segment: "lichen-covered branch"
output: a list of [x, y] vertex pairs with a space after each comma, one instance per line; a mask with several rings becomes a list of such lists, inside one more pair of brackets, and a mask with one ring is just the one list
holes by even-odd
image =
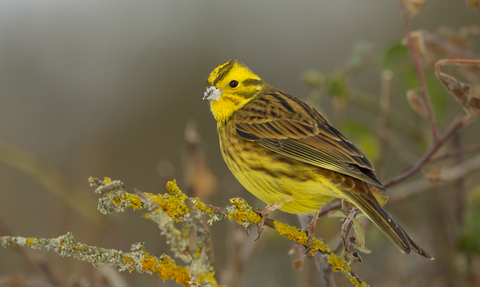
[[133, 244], [130, 252], [124, 252], [112, 249], [107, 249], [86, 245], [81, 243], [77, 243], [71, 233], [51, 239], [42, 239], [5, 236], [0, 238], [0, 242], [3, 247], [18, 246], [29, 247], [35, 249], [46, 249], [55, 252], [63, 257], [73, 257], [90, 263], [96, 267], [103, 265], [111, 265], [119, 267], [121, 271], [127, 270], [130, 271], [136, 270], [138, 272], [156, 273], [164, 280], [171, 279], [184, 286], [202, 286], [185, 267], [177, 266], [174, 261], [168, 256], [164, 254], [159, 257], [152, 256], [147, 253], [142, 243]]
[[[123, 211], [127, 206], [136, 210], [146, 208], [151, 211], [146, 217], [157, 223], [162, 231], [167, 237], [167, 241], [177, 257], [190, 264], [187, 268], [195, 275], [199, 272], [193, 266], [202, 266], [202, 264], [193, 264], [198, 259], [190, 257], [200, 251], [184, 253], [188, 245], [188, 237], [173, 227], [173, 221], [187, 222], [191, 219], [194, 209], [211, 217], [208, 221], [210, 224], [223, 218], [228, 218], [247, 228], [251, 225], [259, 223], [261, 218], [244, 199], [234, 198], [230, 200], [233, 205], [225, 208], [217, 207], [205, 204], [197, 198], [188, 198], [178, 187], [175, 181], [166, 183], [169, 194], [160, 194], [156, 195], [136, 191], [132, 194], [125, 191], [123, 185], [120, 181], [113, 181], [108, 178], [102, 180], [90, 178], [91, 185], [97, 185], [96, 193], [107, 195], [99, 201], [99, 210], [105, 213], [116, 211]], [[311, 255], [319, 253], [328, 258], [328, 263], [332, 265], [333, 271], [343, 273], [356, 286], [368, 286], [351, 269], [347, 262], [335, 254], [331, 253], [331, 249], [320, 239], [315, 238], [309, 251]], [[300, 244], [307, 245], [309, 236], [302, 230], [271, 219], [267, 219], [265, 225], [278, 232], [283, 236]], [[205, 242], [201, 242], [200, 246], [204, 246]], [[199, 227], [192, 222], [192, 226]], [[206, 272], [205, 267], [201, 272]], [[170, 222], [165, 216], [169, 216]]]
[[[95, 193], [106, 196], [99, 199], [98, 209], [105, 214], [115, 212], [123, 212], [127, 206], [135, 210], [147, 209], [149, 212], [144, 217], [155, 222], [161, 231], [161, 234], [166, 236], [166, 241], [174, 255], [187, 264], [186, 268], [202, 286], [218, 286], [214, 277], [215, 273], [209, 257], [211, 247], [209, 242], [210, 238], [208, 230], [202, 225], [198, 224], [198, 216], [188, 204], [186, 195], [181, 192], [176, 185], [170, 189], [170, 194], [160, 194], [156, 195], [135, 190], [135, 194], [127, 193], [124, 189], [124, 185], [120, 181], [107, 178], [103, 180], [89, 178], [91, 185], [98, 186]], [[190, 238], [192, 230], [195, 232], [195, 246], [191, 246]], [[175, 227], [174, 222], [184, 222], [184, 227], [180, 230]]]
[[445, 143], [449, 139], [461, 128], [465, 126], [475, 119], [480, 116], [480, 112], [475, 113], [477, 114], [471, 115], [467, 115], [457, 119], [453, 121], [448, 129], [444, 133], [440, 139], [434, 144], [432, 146], [414, 165], [407, 170], [401, 174], [393, 178], [388, 180], [383, 184], [386, 189], [405, 180], [409, 178], [419, 172], [423, 166], [427, 164], [432, 157]]
[[[167, 187], [169, 193], [156, 195], [135, 190], [131, 193], [126, 192], [122, 182], [108, 178], [101, 179], [89, 178], [91, 186], [97, 186], [95, 192], [103, 197], [99, 199], [98, 208], [103, 214], [122, 212], [128, 207], [137, 210], [149, 210], [145, 217], [156, 223], [161, 231], [175, 256], [185, 262], [186, 266], [178, 266], [173, 259], [164, 254], [159, 257], [153, 256], [146, 252], [142, 243], [134, 244], [129, 252], [108, 249], [77, 243], [71, 233], [56, 238], [44, 239], [5, 236], [0, 238], [2, 247], [21, 246], [37, 249], [42, 248], [53, 251], [64, 257], [74, 257], [80, 260], [89, 262], [96, 267], [106, 264], [116, 266], [122, 270], [156, 273], [164, 280], [171, 279], [184, 286], [218, 286], [214, 277], [215, 273], [211, 261], [213, 255], [209, 232], [202, 220], [201, 214], [208, 214], [210, 224], [223, 218], [234, 219], [239, 224], [246, 227], [260, 222], [261, 218], [244, 199], [238, 198], [230, 199], [233, 205], [225, 208], [216, 207], [207, 205], [196, 198], [189, 198], [179, 189], [175, 182], [168, 182]], [[344, 259], [333, 253], [329, 247], [320, 239], [315, 238], [309, 251], [311, 255], [320, 254], [326, 258], [333, 271], [342, 273], [356, 286], [368, 286], [351, 269], [349, 265]], [[275, 220], [267, 219], [266, 225], [275, 230], [283, 236], [300, 244], [307, 245], [308, 237], [304, 231]], [[182, 228], [178, 229], [174, 224], [182, 221]]]

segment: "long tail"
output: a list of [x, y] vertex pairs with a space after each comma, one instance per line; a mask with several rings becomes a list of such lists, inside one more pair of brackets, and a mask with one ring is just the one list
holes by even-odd
[[366, 191], [359, 192], [357, 189], [353, 190], [350, 189], [342, 190], [350, 202], [354, 204], [378, 227], [400, 250], [404, 253], [409, 254], [412, 250], [424, 257], [433, 261], [434, 258], [417, 244], [412, 237], [407, 234], [399, 224], [395, 222], [391, 216], [380, 206], [369, 190], [365, 187]]

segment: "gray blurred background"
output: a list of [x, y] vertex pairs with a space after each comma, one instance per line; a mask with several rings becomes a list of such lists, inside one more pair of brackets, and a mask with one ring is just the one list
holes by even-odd
[[[207, 163], [216, 179], [216, 193], [208, 201], [215, 205], [226, 206], [230, 197], [241, 196], [257, 207], [264, 207], [241, 188], [227, 169], [220, 155], [215, 123], [207, 103], [202, 100], [206, 79], [212, 69], [225, 60], [236, 59], [243, 62], [270, 84], [300, 98], [306, 98], [308, 91], [300, 79], [302, 72], [310, 67], [329, 73], [350, 55], [355, 42], [367, 41], [380, 48], [400, 41], [404, 32], [396, 1], [350, 1], [340, 0], [310, 1], [62, 1], [57, 0], [45, 1], [1, 0], [0, 5], [0, 141], [34, 155], [80, 189], [96, 208], [96, 197], [86, 178], [107, 176], [123, 181], [129, 190], [135, 187], [148, 192], [165, 192], [164, 186], [167, 179], [177, 179], [181, 189], [184, 182], [185, 126], [194, 121], [201, 137]], [[154, 224], [141, 218], [141, 211], [106, 216], [104, 225], [94, 227], [30, 175], [10, 165], [0, 164], [0, 217], [13, 235], [51, 238], [72, 231], [79, 242], [127, 251], [134, 242], [143, 241], [150, 252], [157, 255], [169, 251]], [[298, 286], [303, 270], [294, 270], [288, 251], [294, 244], [272, 234], [261, 251], [248, 263], [245, 286]], [[414, 273], [417, 281], [426, 283], [415, 269], [429, 263], [414, 255], [407, 257], [396, 251], [394, 246], [379, 236], [379, 240], [366, 243], [375, 255], [362, 255], [366, 263], [353, 267], [370, 284], [381, 279], [381, 269], [388, 268]], [[434, 31], [441, 23], [456, 28], [479, 23], [478, 15], [467, 9], [462, 1], [430, 0], [418, 17], [411, 20], [412, 28]], [[18, 275], [34, 277], [37, 271], [11, 249], [0, 248], [0, 277]], [[41, 251], [53, 267], [75, 279], [91, 276], [93, 266]], [[221, 273], [228, 259], [229, 250], [224, 239], [230, 224], [222, 220], [211, 227], [214, 238], [217, 272]], [[356, 88], [375, 95], [379, 93], [379, 69], [368, 69], [352, 81]], [[123, 272], [131, 286], [157, 286], [164, 284], [155, 276]], [[335, 220], [335, 229], [329, 243], [336, 245], [340, 224]], [[293, 215], [276, 215], [293, 224], [297, 224]], [[419, 236], [418, 241], [426, 245], [436, 238]], [[381, 257], [384, 248], [395, 257]], [[399, 267], [397, 258], [409, 259]], [[401, 223], [408, 224], [416, 219], [405, 218]], [[419, 226], [406, 229], [421, 232]], [[253, 241], [255, 234], [254, 230], [247, 239]], [[349, 286], [348, 282], [340, 281], [340, 286]], [[316, 234], [323, 235], [320, 224]]]

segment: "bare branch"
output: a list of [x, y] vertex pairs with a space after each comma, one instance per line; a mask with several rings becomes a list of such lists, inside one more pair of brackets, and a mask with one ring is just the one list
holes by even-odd
[[474, 145], [472, 146], [458, 149], [450, 151], [442, 155], [434, 157], [429, 160], [429, 163], [433, 163], [447, 159], [454, 157], [476, 152], [480, 151], [480, 145]]
[[[235, 219], [237, 223], [245, 227], [259, 223], [262, 217], [252, 209], [245, 200], [238, 198], [234, 198], [230, 200], [233, 205], [226, 208], [216, 207], [210, 205], [206, 205], [197, 198], [190, 198], [183, 194], [177, 186], [175, 182], [168, 182], [167, 189], [171, 194], [161, 194], [155, 195], [136, 191], [136, 195], [125, 192], [121, 186], [119, 190], [113, 190], [108, 193], [102, 194], [106, 197], [99, 199], [102, 201], [99, 206], [102, 212], [122, 211], [127, 207], [131, 207], [135, 209], [142, 209], [146, 207], [151, 211], [148, 217], [160, 225], [173, 220], [178, 222], [188, 221], [191, 216], [191, 209], [188, 202], [192, 203], [198, 211], [209, 216], [211, 222], [224, 218]], [[351, 269], [345, 260], [336, 255], [331, 253], [331, 249], [321, 240], [317, 238], [313, 238], [309, 254], [313, 255], [320, 254], [327, 258], [334, 271], [343, 273], [353, 283], [358, 286], [363, 282]], [[265, 225], [277, 231], [283, 236], [298, 243], [306, 246], [309, 239], [305, 231], [271, 219], [267, 219]], [[92, 185], [98, 185], [98, 183], [114, 184], [119, 181], [113, 181], [107, 178], [103, 181], [91, 178], [89, 180]], [[161, 227], [161, 230], [173, 229], [171, 233], [177, 233], [171, 226]], [[167, 237], [169, 241], [180, 240], [173, 237], [167, 233]], [[167, 213], [171, 220], [164, 220]], [[175, 243], [172, 247], [177, 246], [181, 246], [181, 243]], [[96, 191], [105, 189], [102, 185]], [[197, 274], [188, 268], [193, 274]], [[182, 248], [176, 247], [177, 251]], [[186, 255], [180, 257], [184, 259]], [[111, 205], [110, 209], [107, 205]]]
[[475, 115], [471, 116], [468, 115], [461, 118], [455, 120], [450, 126], [441, 138], [436, 142], [433, 145], [421, 159], [417, 161], [414, 165], [405, 172], [389, 180], [384, 183], [384, 187], [387, 188], [409, 178], [421, 170], [421, 169], [430, 159], [447, 140], [457, 131], [462, 127], [466, 125], [480, 114], [479, 112]]
[[449, 53], [457, 55], [463, 57], [473, 59], [480, 59], [480, 55], [473, 52], [469, 50], [450, 41], [447, 41], [435, 34], [424, 30], [422, 30], [423, 39], [427, 45], [433, 45], [440, 48]]
[[462, 65], [469, 65], [480, 66], [480, 60], [464, 59], [440, 59], [435, 64], [435, 74], [437, 77], [447, 90], [462, 107], [468, 115], [475, 115], [480, 109], [480, 99], [476, 97], [472, 96], [472, 84], [463, 83], [452, 76], [445, 73], [441, 72], [440, 67], [451, 64]]
[[425, 178], [421, 178], [394, 188], [391, 191], [391, 196], [389, 196], [389, 201], [393, 202], [402, 200], [435, 187], [457, 180], [466, 176], [470, 173], [476, 170], [480, 169], [480, 156], [477, 156], [472, 159], [462, 162], [462, 164], [452, 167], [448, 167], [440, 169], [439, 174], [440, 181], [432, 184], [432, 182]]
[[428, 119], [430, 124], [433, 142], [437, 142], [439, 139], [438, 131], [436, 126], [435, 119], [434, 115], [432, 111], [430, 99], [426, 85], [426, 83], [418, 54], [418, 52], [411, 34], [411, 31], [408, 20], [405, 10], [404, 5], [402, 0], [397, 0], [400, 11], [406, 32], [407, 36], [408, 44], [414, 61], [418, 76], [422, 92], [426, 110]]
[[[16, 248], [15, 251], [22, 256], [24, 260], [28, 262], [31, 265], [37, 268], [41, 271], [52, 286], [57, 287], [63, 286], [58, 279], [56, 275], [57, 272], [54, 272], [48, 263], [44, 256], [38, 256], [34, 257], [23, 249], [19, 248]], [[0, 235], [12, 234], [12, 233], [8, 226], [7, 226], [0, 217]]]
[[119, 267], [121, 271], [128, 270], [136, 270], [137, 272], [158, 273], [164, 280], [171, 279], [184, 286], [202, 286], [193, 277], [185, 267], [177, 266], [173, 260], [168, 256], [164, 255], [157, 257], [150, 255], [146, 252], [142, 243], [133, 244], [130, 252], [124, 252], [112, 249], [107, 249], [91, 246], [76, 242], [72, 234], [68, 233], [53, 239], [42, 239], [6, 236], [0, 238], [0, 242], [3, 247], [18, 246], [29, 247], [35, 249], [46, 249], [55, 252], [63, 257], [73, 257], [88, 262], [97, 267], [103, 265], [111, 265]]

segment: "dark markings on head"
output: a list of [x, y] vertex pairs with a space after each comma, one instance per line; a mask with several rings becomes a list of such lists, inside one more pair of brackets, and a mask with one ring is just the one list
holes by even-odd
[[261, 80], [255, 79], [247, 79], [242, 82], [242, 84], [245, 86], [253, 86], [261, 84]]
[[215, 80], [215, 81], [211, 84], [215, 86], [218, 82], [224, 78], [233, 67], [234, 60], [231, 60], [223, 66], [217, 73], [218, 75]]

